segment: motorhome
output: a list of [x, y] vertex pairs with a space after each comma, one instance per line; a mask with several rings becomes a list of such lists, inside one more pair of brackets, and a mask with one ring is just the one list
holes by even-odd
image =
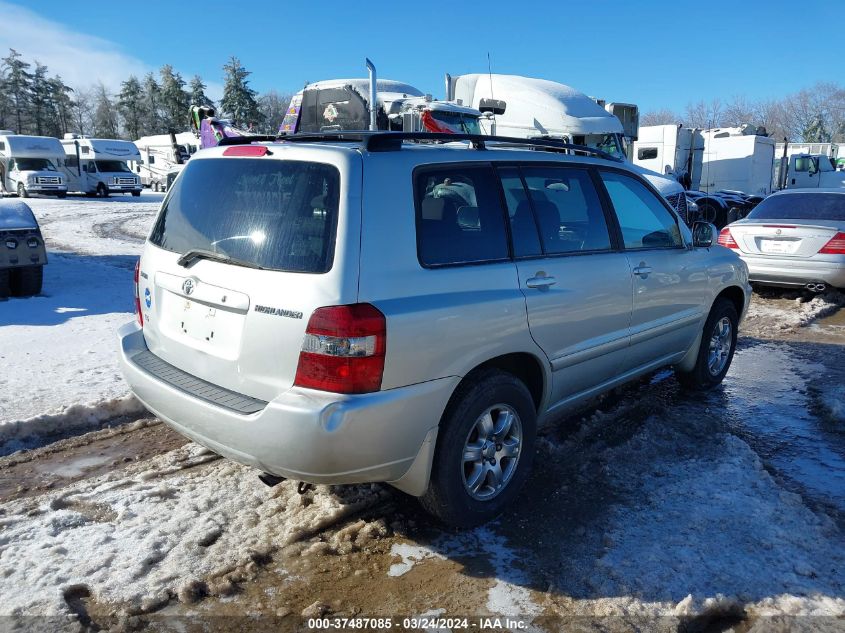
[[64, 159], [64, 150], [58, 139], [49, 137], [17, 135], [10, 131], [0, 130], [0, 194], [16, 194], [20, 197], [26, 198], [33, 194], [50, 195], [65, 197], [67, 192], [66, 180], [58, 168], [59, 162]]
[[[625, 138], [626, 130], [621, 121], [593, 99], [569, 86], [548, 80], [513, 75], [491, 74], [471, 74], [456, 76], [446, 74], [446, 101], [480, 110], [489, 116], [479, 121], [483, 133], [516, 138], [556, 138], [601, 150], [622, 160], [628, 161]], [[650, 170], [638, 167], [638, 171], [663, 195], [685, 220], [689, 220], [684, 189], [677, 181]], [[618, 104], [627, 107], [628, 135], [633, 133], [634, 114], [630, 104]]]
[[166, 191], [192, 154], [199, 150], [200, 146], [199, 139], [191, 132], [184, 132], [176, 134], [163, 134], [143, 137], [133, 142], [139, 152], [139, 159], [130, 161], [129, 166], [139, 177], [143, 186], [149, 187], [155, 191]]
[[140, 177], [134, 174], [129, 166], [128, 161], [140, 161], [140, 154], [136, 146], [131, 142], [113, 139], [94, 139], [74, 134], [66, 134], [61, 143], [64, 149], [65, 155], [59, 167], [67, 181], [68, 191], [106, 197], [114, 193], [129, 193], [134, 196], [140, 196], [142, 188]]

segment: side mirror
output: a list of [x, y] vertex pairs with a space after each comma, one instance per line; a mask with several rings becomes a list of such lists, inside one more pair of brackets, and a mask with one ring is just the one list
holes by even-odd
[[698, 248], [711, 248], [717, 240], [719, 231], [711, 222], [697, 221], [693, 223], [692, 231], [693, 239], [693, 247]]

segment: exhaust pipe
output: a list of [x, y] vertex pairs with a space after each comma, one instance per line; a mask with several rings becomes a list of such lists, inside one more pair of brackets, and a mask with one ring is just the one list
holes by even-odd
[[450, 74], [446, 72], [445, 77], [445, 101], [451, 101], [454, 99], [454, 95], [452, 93], [452, 78]]
[[369, 128], [372, 132], [377, 130], [377, 79], [376, 68], [369, 58], [366, 58], [366, 66], [369, 72], [369, 82], [370, 118]]
[[805, 286], [808, 291], [817, 293], [821, 293], [825, 291], [827, 287], [825, 283], [807, 283]]

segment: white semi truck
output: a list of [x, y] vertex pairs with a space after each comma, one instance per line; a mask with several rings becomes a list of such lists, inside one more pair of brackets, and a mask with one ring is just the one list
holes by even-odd
[[[569, 86], [548, 80], [513, 75], [491, 74], [472, 74], [453, 76], [446, 74], [446, 101], [480, 110], [489, 116], [479, 121], [483, 133], [516, 138], [547, 138], [560, 139], [601, 150], [622, 160], [628, 160], [626, 148], [626, 135], [634, 136], [633, 124], [639, 120], [632, 104], [610, 104], [625, 112], [627, 129], [618, 118], [595, 100]], [[642, 175], [663, 195], [685, 220], [689, 221], [687, 202], [683, 187], [674, 179], [665, 177], [661, 173], [641, 168]]]
[[58, 139], [49, 137], [37, 136], [17, 135], [10, 131], [2, 130], [0, 134], [0, 195], [15, 194], [22, 198], [26, 198], [33, 194], [50, 195], [65, 197], [67, 193], [67, 182], [57, 166], [64, 158], [64, 150]]
[[66, 156], [61, 160], [60, 168], [67, 181], [69, 192], [83, 193], [90, 196], [108, 197], [111, 193], [129, 193], [134, 196], [140, 196], [142, 188], [140, 177], [133, 173], [129, 165], [129, 161], [140, 161], [140, 154], [136, 146], [128, 141], [112, 139], [94, 139], [74, 134], [66, 134], [61, 142]]

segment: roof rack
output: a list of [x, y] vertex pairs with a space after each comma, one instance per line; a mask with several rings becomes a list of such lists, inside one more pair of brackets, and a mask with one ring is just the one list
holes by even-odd
[[489, 144], [499, 146], [524, 147], [536, 150], [580, 154], [622, 163], [622, 159], [595, 148], [570, 143], [560, 140], [544, 138], [521, 138], [461, 133], [366, 131], [348, 131], [284, 134], [278, 136], [266, 135], [259, 135], [225, 138], [220, 141], [219, 145], [229, 145], [271, 141], [296, 143], [305, 142], [351, 142], [359, 144], [361, 148], [371, 152], [400, 151], [403, 142], [410, 141], [417, 142], [444, 143], [460, 141], [468, 141], [475, 150], [486, 150]]

